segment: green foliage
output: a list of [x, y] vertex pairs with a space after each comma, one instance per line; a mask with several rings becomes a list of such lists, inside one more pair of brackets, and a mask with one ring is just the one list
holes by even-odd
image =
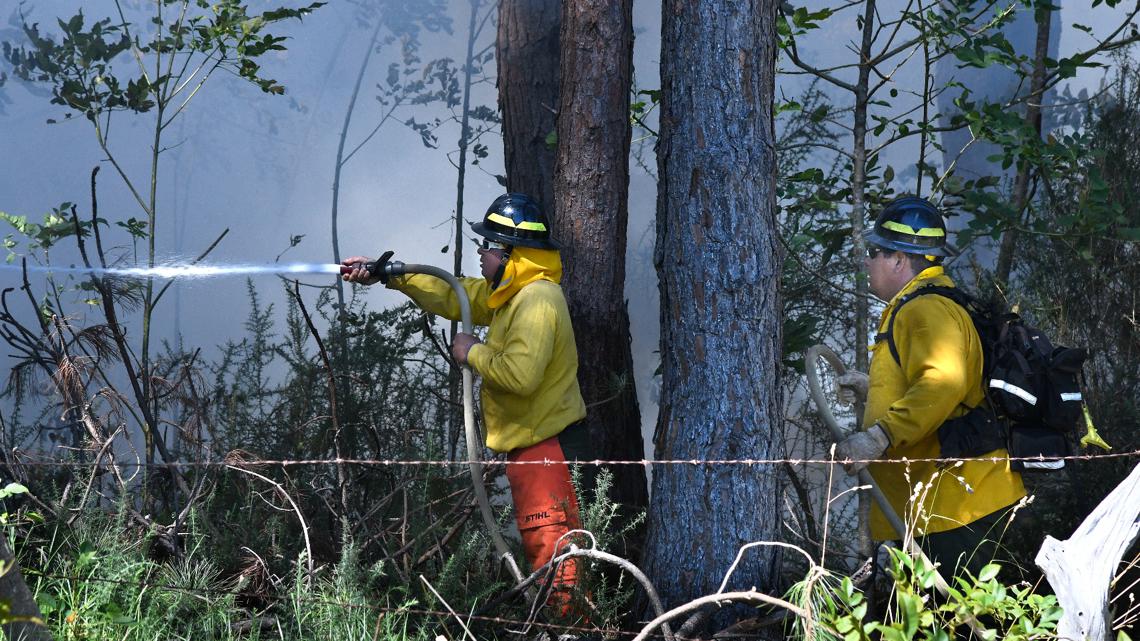
[[[818, 621], [838, 632], [845, 637], [860, 626], [868, 610], [868, 604], [862, 592], [858, 591], [849, 577], [839, 577], [821, 568], [813, 567], [804, 579], [794, 584], [787, 592], [787, 600], [812, 615], [810, 623], [818, 638], [820, 632], [814, 629]], [[809, 620], [795, 616], [792, 623], [794, 637], [808, 636]], [[826, 639], [836, 639], [835, 635], [826, 629], [821, 634]]]
[[783, 351], [785, 365], [803, 372], [802, 351], [820, 341], [821, 336], [835, 334], [840, 317], [835, 310], [845, 308], [835, 297], [836, 291], [820, 284], [825, 280], [832, 282], [842, 280], [841, 274], [849, 268], [843, 249], [850, 237], [850, 223], [839, 211], [839, 203], [851, 193], [842, 186], [838, 171], [826, 171], [817, 165], [819, 159], [812, 154], [813, 145], [833, 143], [837, 138], [820, 115], [831, 111], [831, 105], [816, 82], [797, 99], [777, 106], [778, 158], [777, 199], [780, 206], [780, 235], [786, 254], [781, 286], [784, 304]]
[[[76, 235], [77, 227], [71, 213], [73, 207], [72, 203], [64, 202], [43, 217], [42, 223], [29, 222], [27, 216], [17, 216], [0, 211], [0, 220], [7, 222], [17, 233], [5, 235], [3, 244], [7, 252], [6, 261], [11, 264], [18, 258], [38, 252], [46, 252], [62, 240]], [[89, 221], [79, 221], [78, 230], [84, 237], [89, 235], [93, 223]], [[24, 246], [20, 252], [22, 242]]]
[[261, 74], [258, 58], [269, 52], [283, 50], [284, 38], [267, 32], [268, 25], [288, 19], [300, 19], [325, 3], [317, 2], [298, 8], [277, 7], [260, 13], [251, 13], [247, 4], [238, 0], [223, 0], [210, 3], [184, 0], [161, 0], [158, 5], [154, 32], [146, 36], [133, 31], [130, 23], [105, 18], [88, 24], [82, 10], [67, 20], [56, 20], [61, 34], [58, 41], [41, 33], [38, 24], [22, 25], [27, 45], [3, 44], [3, 51], [18, 79], [51, 84], [52, 103], [76, 110], [92, 121], [107, 112], [127, 110], [142, 114], [168, 102], [182, 90], [179, 85], [190, 64], [179, 72], [170, 64], [158, 66], [164, 70], [157, 75], [149, 74], [142, 65], [128, 64], [136, 73], [122, 74], [116, 66], [120, 57], [129, 51], [141, 62], [143, 56], [154, 55], [156, 60], [184, 56], [214, 70], [229, 71], [253, 83], [267, 93], [284, 94], [284, 87]]
[[16, 46], [9, 42], [3, 42], [3, 52], [11, 65], [15, 76], [26, 81], [53, 83], [52, 103], [75, 109], [92, 118], [102, 110], [130, 107], [138, 111], [148, 110], [154, 104], [145, 97], [150, 85], [131, 80], [124, 85], [110, 71], [112, 61], [131, 48], [131, 40], [125, 28], [108, 18], [93, 22], [86, 30], [84, 14], [80, 11], [68, 20], [56, 20], [62, 34], [60, 43], [41, 35], [38, 24], [24, 25], [23, 30], [29, 44], [25, 47]]
[[319, 638], [363, 641], [377, 639], [421, 639], [405, 610], [416, 603], [400, 589], [378, 589], [379, 565], [362, 569], [359, 558], [350, 547], [342, 561], [312, 582], [300, 571], [280, 586], [283, 593], [266, 607], [251, 607], [248, 585], [227, 580], [209, 548], [203, 545], [206, 534], [197, 518], [184, 536], [195, 543], [184, 559], [158, 562], [151, 555], [147, 537], [140, 539], [122, 514], [81, 520], [75, 530], [59, 522], [51, 527], [37, 557], [25, 563], [34, 593], [55, 639], [66, 641], [115, 638], [126, 641], [216, 639], [226, 641], [257, 638], [297, 641]]
[[[1008, 586], [999, 581], [1000, 565], [994, 564], [984, 566], [977, 577], [968, 575], [956, 577], [945, 598], [933, 595], [936, 571], [922, 559], [913, 557], [901, 550], [892, 548], [890, 552], [890, 575], [894, 586], [893, 606], [883, 620], [867, 620], [868, 606], [865, 596], [846, 577], [836, 580], [826, 576], [811, 582], [810, 611], [818, 616], [818, 637], [829, 640], [858, 641], [881, 638], [885, 641], [949, 641], [969, 634], [969, 622], [979, 622], [986, 630], [981, 637], [987, 641], [998, 639], [1025, 641], [1054, 638], [1061, 611], [1055, 596], [1035, 594], [1028, 584]], [[803, 594], [810, 582], [803, 582], [791, 596], [803, 607], [807, 599]], [[797, 625], [802, 635], [804, 624], [801, 620]]]
[[806, 35], [810, 30], [820, 29], [820, 23], [831, 17], [836, 11], [831, 8], [824, 8], [817, 11], [812, 11], [803, 7], [792, 7], [788, 6], [782, 13], [781, 19], [777, 19], [776, 26], [777, 33], [780, 38], [781, 46], [790, 45], [792, 37]]
[[[1069, 132], [1042, 140], [1033, 124], [1026, 121], [1023, 107], [1028, 100], [1042, 100], [1023, 96], [996, 103], [975, 99], [969, 88], [956, 81], [934, 86], [929, 83], [930, 66], [947, 56], [959, 62], [959, 67], [982, 69], [1000, 67], [1012, 70], [1027, 87], [1035, 64], [1031, 53], [1017, 52], [1002, 31], [1021, 13], [1056, 10], [1047, 2], [1024, 0], [987, 11], [987, 4], [978, 0], [958, 0], [929, 8], [907, 8], [896, 17], [873, 16], [879, 24], [873, 44], [884, 52], [872, 60], [872, 80], [866, 87], [868, 142], [866, 177], [859, 186], [852, 183], [872, 206], [899, 188], [904, 194], [923, 190], [909, 185], [898, 187], [901, 178], [889, 166], [876, 178], [871, 169], [885, 150], [903, 139], [920, 136], [920, 156], [914, 164], [919, 185], [929, 175], [934, 199], [946, 196], [944, 205], [971, 215], [970, 225], [956, 241], [962, 247], [979, 237], [999, 238], [1009, 228], [1034, 234], [1099, 235], [1118, 232], [1122, 238], [1140, 237], [1133, 227], [1119, 230], [1120, 211], [1107, 205], [1099, 176], [1082, 168], [1087, 162], [1090, 140], [1080, 132]], [[995, 176], [968, 180], [955, 177], [953, 165], [940, 171], [926, 158], [930, 150], [941, 151], [938, 134], [945, 129], [968, 128], [978, 142], [992, 143], [1001, 151], [989, 159], [1003, 170], [1016, 169], [1046, 183], [1077, 175], [1087, 176], [1088, 189], [1078, 208], [1059, 217], [1038, 217], [1016, 205]], [[800, 60], [795, 41], [828, 21], [855, 12], [860, 29], [865, 18], [861, 3], [813, 11], [783, 4], [779, 24], [782, 51], [802, 69], [848, 92], [854, 92], [851, 77], [842, 73], [855, 70], [853, 62], [818, 70]], [[1044, 84], [1045, 90], [1085, 69], [1103, 66], [1107, 53], [1138, 37], [1133, 33], [1059, 60], [1044, 60]], [[920, 91], [903, 87], [894, 78], [873, 79], [887, 69], [895, 70], [897, 55], [925, 61], [924, 85]], [[842, 121], [844, 110], [823, 104], [812, 108], [812, 117], [818, 121], [837, 120], [843, 130], [851, 130], [851, 123]], [[857, 175], [850, 155], [837, 163], [839, 185], [846, 187]], [[950, 115], [934, 112], [937, 97], [954, 91], [955, 114]], [[927, 106], [920, 112], [893, 104], [900, 94], [908, 94]], [[803, 110], [798, 99], [777, 106], [777, 114]], [[819, 139], [813, 147], [827, 154], [832, 140]], [[903, 24], [913, 31], [907, 38], [894, 39]], [[892, 100], [883, 100], [876, 94], [889, 90]]]
[[[590, 624], [604, 631], [614, 632], [623, 630], [623, 624], [631, 620], [636, 596], [641, 589], [639, 584], [627, 574], [599, 561], [583, 558], [578, 561], [579, 580], [572, 595], [577, 611], [590, 613]], [[602, 551], [620, 550], [623, 541], [629, 540], [644, 523], [646, 513], [622, 514], [622, 506], [612, 500], [613, 472], [608, 469], [599, 469], [594, 479], [593, 493], [581, 492], [581, 468], [575, 468], [571, 473], [579, 497], [589, 497], [580, 506], [582, 528], [594, 535], [592, 543], [580, 538], [574, 539], [582, 548], [591, 545]]]

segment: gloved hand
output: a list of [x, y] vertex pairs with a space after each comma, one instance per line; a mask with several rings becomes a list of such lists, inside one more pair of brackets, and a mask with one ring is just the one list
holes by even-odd
[[342, 277], [345, 281], [360, 283], [366, 285], [371, 285], [377, 282], [387, 285], [388, 275], [384, 268], [390, 261], [393, 251], [386, 251], [375, 262], [370, 258], [362, 256], [356, 256], [342, 260], [342, 265], [350, 270], [344, 273]]
[[855, 371], [850, 371], [836, 378], [837, 388], [836, 396], [838, 402], [843, 405], [849, 406], [859, 401], [865, 401], [867, 397], [869, 384], [869, 379], [867, 375], [861, 372]]
[[867, 460], [879, 459], [890, 445], [890, 441], [884, 429], [879, 424], [874, 424], [869, 428], [848, 437], [836, 445], [835, 458], [840, 461], [850, 461], [843, 464], [848, 475], [854, 475], [867, 466]]

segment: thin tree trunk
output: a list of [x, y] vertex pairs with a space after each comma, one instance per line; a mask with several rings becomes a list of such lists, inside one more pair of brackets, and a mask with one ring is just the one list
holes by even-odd
[[[474, 60], [474, 47], [478, 32], [478, 14], [484, 0], [469, 0], [470, 13], [464, 71], [464, 81], [462, 102], [461, 129], [458, 145], [457, 178], [453, 257], [453, 275], [460, 276], [462, 271], [464, 207], [464, 194], [467, 162], [466, 158], [471, 135], [470, 126], [470, 99]], [[448, 423], [449, 444], [448, 455], [451, 460], [456, 459], [456, 446], [461, 429], [462, 419], [460, 396], [461, 377], [459, 367], [454, 363], [450, 363], [448, 377], [449, 418]], [[458, 321], [451, 321], [450, 326], [450, 337], [453, 342], [459, 330]], [[477, 443], [469, 443], [468, 447], [483, 447]]]
[[555, 131], [559, 91], [560, 68], [559, 45], [562, 3], [558, 0], [500, 0], [497, 45], [497, 63], [499, 106], [503, 117], [502, 125], [506, 172], [506, 186], [509, 191], [525, 193], [537, 200], [545, 212], [554, 213], [553, 181], [556, 151], [547, 144], [547, 136]]
[[[557, 128], [559, 142], [554, 176], [555, 236], [563, 242], [564, 274], [563, 287], [567, 295], [579, 353], [579, 379], [588, 407], [586, 426], [599, 458], [610, 460], [641, 460], [644, 456], [639, 410], [633, 378], [628, 315], [624, 298], [631, 126], [629, 111], [633, 37], [631, 0], [567, 0], [563, 5], [561, 36], [561, 81]], [[646, 507], [648, 497], [643, 467], [620, 464], [614, 468], [614, 499], [628, 507], [626, 514]]]
[[[1048, 54], [1052, 14], [1052, 9], [1038, 9], [1037, 14], [1037, 29], [1033, 72], [1031, 78], [1030, 96], [1026, 103], [1025, 121], [1034, 129], [1039, 138], [1042, 132], [1042, 121], [1041, 106], [1045, 77], [1045, 62]], [[1004, 290], [1009, 281], [1012, 270], [1014, 253], [1018, 232], [1015, 228], [1004, 231], [995, 268], [995, 283]], [[1028, 196], [1031, 168], [1027, 162], [1019, 166], [1013, 189], [1013, 202], [1014, 210], [1020, 219], [1028, 204]]]
[[[855, 313], [855, 368], [861, 372], [867, 372], [869, 363], [868, 350], [864, 349], [869, 343], [869, 326], [868, 279], [862, 263], [865, 250], [863, 235], [866, 207], [865, 197], [867, 152], [866, 141], [871, 63], [871, 49], [873, 41], [876, 4], [876, 0], [867, 0], [863, 18], [863, 31], [855, 95], [853, 131], [853, 167], [851, 183], [852, 209], [851, 213], [852, 233], [852, 258], [857, 266]], [[862, 407], [856, 407], [857, 421], [861, 421]]]
[[[861, 372], [869, 371], [869, 355], [866, 347], [869, 343], [869, 283], [863, 260], [866, 249], [863, 236], [866, 207], [865, 197], [867, 152], [866, 139], [869, 99], [869, 86], [876, 5], [875, 0], [867, 0], [863, 18], [863, 28], [855, 96], [853, 131], [853, 167], [851, 184], [852, 196], [852, 258], [856, 266], [855, 331], [855, 369]], [[873, 554], [873, 543], [870, 537], [870, 496], [863, 491], [859, 496], [857, 541], [861, 555]], [[864, 404], [860, 398], [855, 405], [856, 426], [861, 426]], [[921, 181], [921, 167], [919, 173]]]
[[[776, 3], [765, 0], [668, 0], [663, 4], [661, 69], [662, 85], [656, 256], [661, 299], [662, 394], [658, 422], [657, 458], [685, 460], [775, 458], [782, 456], [780, 399], [781, 305], [778, 291], [782, 259], [777, 239], [773, 113]], [[749, 542], [778, 540], [781, 486], [777, 467], [699, 464], [655, 466], [645, 567], [669, 607], [717, 591], [738, 550]], [[778, 556], [773, 548], [748, 551], [726, 588], [777, 590]]]
[[[376, 47], [376, 42], [384, 23], [382, 17], [376, 17], [377, 21], [364, 56], [360, 64], [351, 96], [345, 114], [339, 138], [334, 171], [334, 179], [332, 189], [332, 200], [330, 216], [333, 257], [333, 262], [338, 264], [341, 260], [338, 224], [340, 183], [341, 175], [345, 163], [344, 156], [344, 150], [348, 132], [366, 70]], [[343, 313], [345, 302], [343, 282], [339, 279], [335, 279], [339, 309]], [[343, 354], [343, 348], [337, 351]]]

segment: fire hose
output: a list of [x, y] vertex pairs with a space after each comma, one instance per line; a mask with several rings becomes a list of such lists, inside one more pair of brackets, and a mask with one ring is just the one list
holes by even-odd
[[[818, 344], [805, 351], [805, 371], [809, 386], [810, 394], [817, 408], [819, 415], [826, 425], [836, 443], [845, 439], [847, 435], [836, 420], [821, 386], [818, 370], [819, 357], [824, 358], [837, 374], [842, 376], [846, 371], [846, 367], [835, 352], [825, 345]], [[934, 571], [934, 584], [939, 593], [945, 598], [949, 592], [949, 586], [930, 559], [922, 550], [913, 536], [908, 536], [906, 526], [881, 490], [868, 469], [865, 467], [858, 472], [858, 479], [861, 485], [868, 488], [872, 498], [896, 533], [912, 555], [923, 560], [926, 566]], [[970, 617], [965, 621], [976, 637], [983, 638], [981, 633], [986, 630], [975, 618]]]
[[[464, 422], [468, 456], [468, 464], [474, 492], [484, 523], [498, 556], [508, 567], [518, 584], [525, 580], [500, 532], [498, 524], [493, 514], [483, 481], [483, 465], [480, 456], [482, 441], [475, 424], [473, 388], [473, 374], [469, 366], [461, 366], [462, 375]], [[407, 264], [400, 261], [391, 261], [384, 264], [370, 263], [364, 267], [373, 275], [400, 276], [407, 274], [423, 274], [433, 276], [447, 282], [455, 293], [459, 304], [461, 321], [465, 334], [474, 332], [469, 298], [457, 277], [444, 269], [429, 265]]]

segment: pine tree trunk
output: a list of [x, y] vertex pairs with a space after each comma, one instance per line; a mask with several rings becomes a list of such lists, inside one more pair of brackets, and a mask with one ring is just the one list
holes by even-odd
[[[780, 458], [781, 307], [778, 290], [782, 262], [777, 239], [773, 113], [776, 3], [769, 0], [667, 0], [663, 5], [661, 69], [662, 85], [656, 261], [660, 285], [661, 315], [662, 391], [656, 441], [658, 458], [690, 460]], [[780, 487], [778, 468], [767, 465], [655, 465], [645, 566], [668, 608], [716, 591], [740, 547], [750, 542], [778, 540]], [[727, 588], [771, 590], [776, 587], [777, 553], [769, 547], [749, 550]]]
[[[631, 126], [629, 116], [632, 63], [632, 0], [567, 0], [563, 5], [561, 36], [562, 45], [557, 158], [554, 178], [555, 236], [563, 242], [564, 275], [563, 286], [568, 298], [579, 354], [579, 379], [588, 408], [587, 426], [598, 457], [613, 460], [641, 460], [643, 455], [639, 410], [634, 386], [628, 315], [624, 298]], [[614, 467], [614, 499], [627, 506], [627, 514], [647, 506], [646, 474], [641, 466], [619, 465]]]
[[546, 139], [555, 129], [559, 82], [559, 48], [561, 4], [558, 0], [500, 0], [497, 42], [498, 88], [504, 145], [507, 187], [509, 191], [525, 193], [538, 201], [545, 211], [554, 212], [553, 185], [555, 152]]

